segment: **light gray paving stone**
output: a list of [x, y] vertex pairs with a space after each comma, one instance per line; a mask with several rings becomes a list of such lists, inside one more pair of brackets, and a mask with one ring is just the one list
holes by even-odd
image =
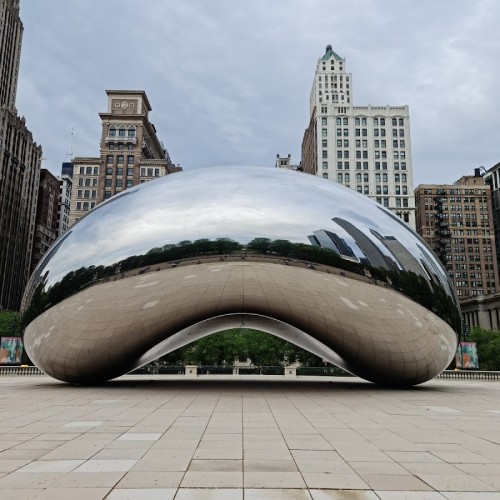
[[139, 488], [141, 489], [133, 488], [116, 488], [106, 498], [106, 500], [173, 500], [177, 491], [177, 488]]
[[103, 500], [111, 490], [111, 488], [58, 488], [50, 487], [37, 494], [36, 500], [69, 500], [67, 499], [76, 500]]
[[311, 489], [310, 493], [312, 497], [312, 500], [379, 500], [379, 496], [373, 492], [364, 490], [321, 490]]
[[182, 480], [181, 487], [186, 488], [190, 488], [194, 487], [201, 488], [241, 488], [243, 485], [243, 473], [240, 471], [187, 471]]
[[249, 488], [244, 490], [245, 500], [311, 500], [311, 495], [308, 490], [300, 489], [253, 489]]
[[201, 488], [181, 488], [177, 490], [176, 500], [243, 500], [243, 489], [239, 488], [219, 488], [215, 489]]
[[304, 480], [299, 472], [275, 472], [265, 471], [253, 472], [245, 471], [244, 478], [244, 484], [245, 488], [274, 488], [278, 489], [287, 488], [305, 488]]

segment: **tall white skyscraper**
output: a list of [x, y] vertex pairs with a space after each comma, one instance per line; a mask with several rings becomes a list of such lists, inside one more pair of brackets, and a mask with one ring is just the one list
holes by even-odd
[[301, 167], [303, 171], [337, 182], [368, 196], [390, 210], [415, 229], [415, 205], [413, 187], [409, 114], [408, 106], [353, 106], [353, 83], [351, 74], [346, 72], [346, 61], [332, 50], [332, 45], [327, 45], [325, 55], [318, 60], [310, 97], [310, 122], [303, 139]]

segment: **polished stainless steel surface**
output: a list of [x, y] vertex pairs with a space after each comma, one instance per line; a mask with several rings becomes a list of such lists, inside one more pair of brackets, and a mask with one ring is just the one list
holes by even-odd
[[115, 377], [206, 334], [228, 327], [250, 324], [298, 344], [371, 381], [405, 386], [426, 381], [444, 370], [454, 355], [460, 323], [459, 306], [446, 272], [426, 244], [398, 218], [369, 199], [335, 183], [299, 172], [257, 167], [213, 167], [190, 172], [180, 172], [128, 190], [99, 205], [58, 240], [34, 272], [23, 298], [24, 342], [31, 359], [49, 375], [71, 382], [93, 382]]

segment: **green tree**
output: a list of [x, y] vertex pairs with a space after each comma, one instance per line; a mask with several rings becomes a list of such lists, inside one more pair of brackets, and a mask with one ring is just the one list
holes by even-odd
[[500, 331], [496, 330], [488, 330], [478, 327], [472, 328], [472, 330], [467, 341], [476, 342], [477, 346], [479, 365], [481, 370], [493, 370], [495, 371], [500, 370]]
[[20, 320], [19, 313], [11, 311], [4, 311], [0, 313], [0, 336], [13, 337], [21, 335]]

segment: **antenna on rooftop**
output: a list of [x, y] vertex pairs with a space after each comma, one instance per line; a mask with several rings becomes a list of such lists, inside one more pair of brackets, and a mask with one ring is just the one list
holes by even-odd
[[72, 159], [76, 156], [77, 146], [77, 134], [74, 130], [72, 127], [71, 132], [71, 143], [69, 152], [67, 149], [66, 154], [66, 156], [69, 156], [71, 160]]

